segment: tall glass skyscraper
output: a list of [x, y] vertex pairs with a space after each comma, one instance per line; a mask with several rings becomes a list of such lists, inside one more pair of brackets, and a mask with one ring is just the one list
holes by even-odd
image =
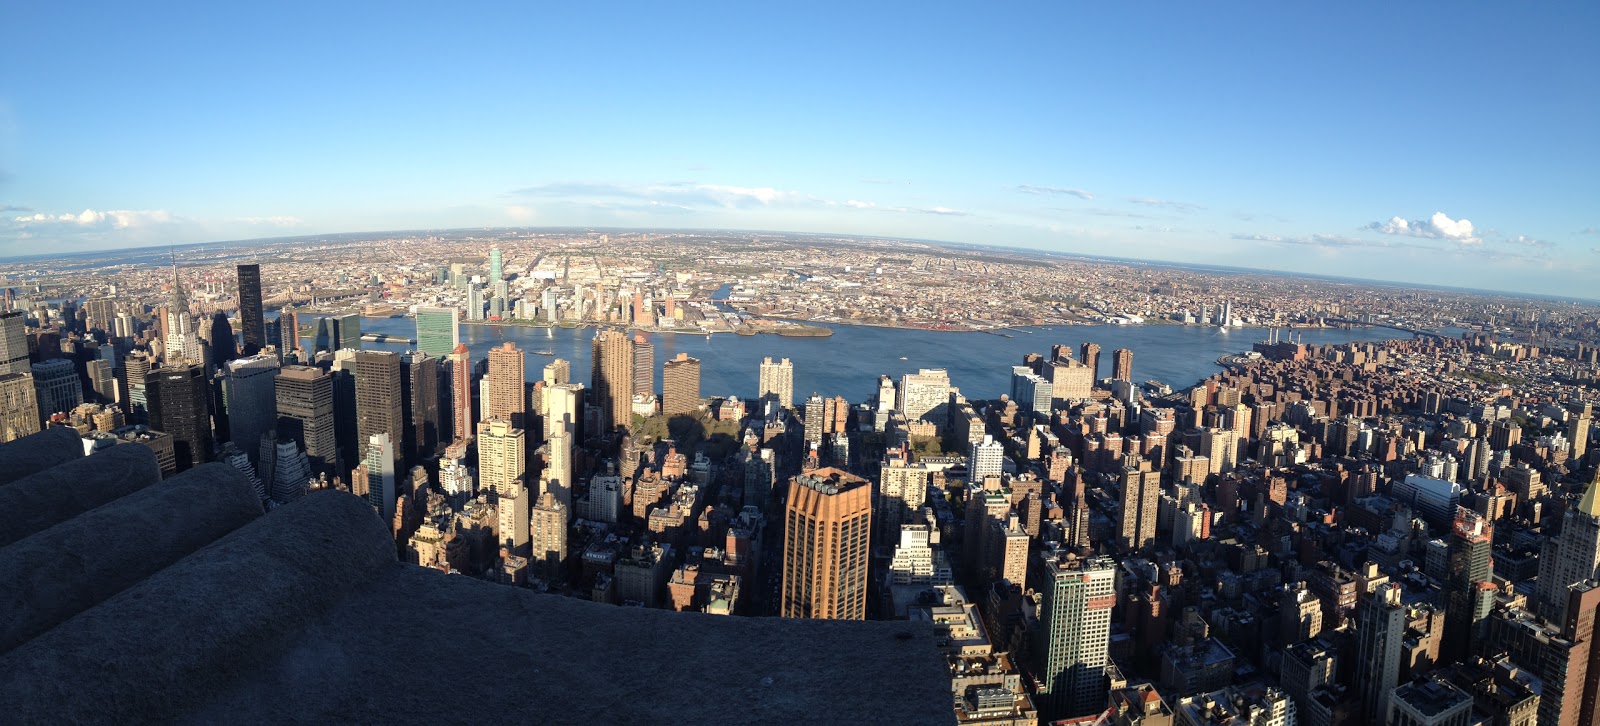
[[419, 307], [415, 314], [417, 349], [436, 358], [444, 358], [450, 356], [460, 342], [459, 327], [459, 310], [455, 308], [437, 307]]
[[256, 354], [269, 342], [266, 338], [260, 271], [259, 264], [242, 264], [237, 266], [239, 312], [242, 328], [242, 340], [243, 354], [247, 356]]

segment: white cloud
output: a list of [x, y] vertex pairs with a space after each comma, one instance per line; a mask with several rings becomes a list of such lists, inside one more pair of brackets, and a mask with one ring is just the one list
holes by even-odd
[[1187, 213], [1205, 209], [1202, 205], [1186, 202], [1153, 198], [1131, 198], [1129, 201], [1136, 204], [1165, 208]]
[[1250, 241], [1316, 247], [1341, 248], [1361, 247], [1390, 248], [1395, 246], [1387, 243], [1336, 235], [1316, 234], [1305, 236], [1288, 236], [1257, 234], [1233, 234], [1232, 239], [1243, 241]]
[[1475, 234], [1473, 223], [1466, 219], [1454, 220], [1442, 212], [1436, 212], [1427, 220], [1410, 220], [1396, 216], [1384, 222], [1373, 222], [1365, 227], [1385, 234], [1445, 240], [1465, 245], [1480, 245], [1483, 240]]
[[972, 216], [970, 212], [942, 206], [922, 207], [894, 206], [882, 206], [874, 202], [851, 199], [843, 202], [843, 206], [858, 209], [866, 209], [908, 214], [921, 214], [945, 216]]
[[1520, 234], [1505, 240], [1509, 243], [1528, 247], [1541, 248], [1549, 248], [1554, 246], [1550, 242], [1533, 238]]
[[952, 217], [971, 217], [974, 213], [942, 205], [924, 206], [893, 206], [879, 202], [856, 199], [841, 201], [819, 197], [809, 193], [766, 186], [747, 186], [707, 183], [696, 181], [678, 181], [646, 184], [578, 182], [553, 182], [511, 190], [507, 196], [514, 198], [545, 198], [559, 201], [564, 206], [581, 207], [631, 216], [657, 215], [665, 213], [696, 215], [731, 210], [755, 212], [832, 209], [846, 208], [850, 209]]
[[534, 209], [525, 205], [508, 205], [504, 211], [506, 216], [518, 222], [525, 222], [533, 220], [537, 214]]
[[1073, 196], [1087, 201], [1095, 199], [1094, 193], [1079, 189], [1029, 185], [1018, 185], [1016, 189], [1022, 192], [1032, 194], [1052, 194]]
[[708, 194], [724, 206], [738, 206], [742, 203], [753, 202], [763, 206], [772, 205], [778, 203], [812, 201], [809, 197], [792, 192], [783, 191], [770, 187], [746, 187], [710, 184], [698, 184], [691, 187]]
[[953, 209], [941, 206], [929, 207], [908, 207], [898, 206], [896, 207], [884, 207], [885, 210], [900, 213], [923, 214], [946, 216], [971, 216], [971, 213], [965, 211]]
[[13, 220], [26, 226], [35, 226], [49, 224], [73, 224], [85, 228], [129, 229], [173, 222], [175, 217], [165, 210], [113, 210], [99, 211], [91, 209], [86, 209], [79, 214], [65, 213], [53, 215], [37, 213], [32, 216], [17, 216]]
[[559, 198], [591, 202], [623, 200], [643, 200], [678, 206], [730, 208], [827, 206], [829, 202], [811, 195], [769, 187], [757, 187], [691, 182], [672, 182], [652, 184], [626, 184], [575, 182], [558, 182], [522, 188], [510, 192], [514, 196]]
[[250, 216], [236, 218], [234, 221], [246, 224], [255, 225], [265, 225], [279, 227], [293, 227], [303, 225], [305, 220], [292, 216]]

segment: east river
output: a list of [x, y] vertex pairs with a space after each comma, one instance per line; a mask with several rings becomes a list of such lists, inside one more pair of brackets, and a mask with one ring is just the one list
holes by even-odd
[[[1163, 325], [1046, 326], [1004, 330], [1011, 338], [984, 332], [951, 332], [831, 325], [833, 336], [808, 338], [771, 335], [636, 333], [653, 343], [658, 392], [662, 363], [682, 352], [701, 361], [701, 395], [755, 397], [759, 365], [763, 357], [789, 358], [794, 366], [794, 392], [797, 402], [815, 391], [825, 397], [841, 395], [856, 403], [874, 397], [879, 375], [899, 376], [923, 368], [946, 368], [953, 384], [971, 399], [992, 399], [1009, 392], [1011, 368], [1031, 352], [1047, 355], [1052, 345], [1094, 342], [1102, 347], [1099, 376], [1109, 376], [1113, 349], [1132, 348], [1134, 381], [1158, 380], [1181, 390], [1220, 370], [1216, 360], [1223, 355], [1243, 352], [1268, 335], [1267, 329]], [[510, 340], [527, 353], [527, 378], [539, 380], [544, 365], [557, 356], [570, 361], [573, 381], [589, 384], [593, 329], [545, 328], [511, 325], [461, 325], [461, 334], [475, 361], [482, 360], [489, 349]], [[1336, 343], [1410, 336], [1384, 328], [1294, 330], [1307, 343]], [[363, 318], [362, 332], [416, 338], [413, 318]], [[404, 344], [363, 342], [363, 348], [402, 351], [413, 346]]]

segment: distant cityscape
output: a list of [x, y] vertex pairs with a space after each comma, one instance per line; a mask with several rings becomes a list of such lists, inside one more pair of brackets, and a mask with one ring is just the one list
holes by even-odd
[[[1585, 725], [1600, 722], [1600, 465], [1594, 420], [1600, 397], [1600, 304], [877, 238], [711, 231], [496, 229], [292, 239], [0, 261], [0, 443], [59, 427], [75, 428], [88, 455], [129, 444], [154, 450], [164, 477], [221, 461], [247, 476], [267, 513], [323, 489], [362, 497], [388, 526], [402, 562], [563, 598], [727, 616], [931, 622], [950, 670], [953, 719], [962, 725]], [[840, 330], [874, 329], [889, 350], [906, 330], [1039, 345], [1021, 356], [966, 343], [854, 381], [848, 390], [806, 390], [804, 366], [862, 357]], [[1153, 326], [1231, 332], [1221, 357], [1173, 342], [1168, 357], [1201, 357], [1198, 380], [1156, 380], [1126, 339]], [[752, 339], [736, 349], [669, 353], [673, 339]], [[756, 383], [750, 390], [708, 390], [711, 369], [740, 369]], [[991, 371], [1010, 388], [993, 392], [951, 374], [958, 365]], [[586, 360], [554, 351], [555, 333], [584, 335]], [[784, 356], [777, 344], [813, 346], [805, 363]]]

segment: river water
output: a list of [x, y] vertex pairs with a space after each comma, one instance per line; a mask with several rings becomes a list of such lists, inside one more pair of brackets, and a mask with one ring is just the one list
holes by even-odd
[[[831, 325], [832, 337], [804, 338], [769, 335], [638, 333], [654, 345], [657, 387], [660, 391], [661, 364], [682, 352], [702, 361], [701, 395], [753, 398], [757, 391], [758, 367], [763, 357], [789, 358], [794, 366], [794, 392], [797, 402], [813, 392], [860, 402], [875, 396], [878, 375], [898, 376], [925, 368], [947, 368], [952, 382], [969, 398], [992, 399], [1010, 391], [1011, 366], [1020, 364], [1027, 353], [1048, 354], [1051, 345], [1093, 342], [1102, 346], [1100, 377], [1109, 377], [1113, 349], [1132, 349], [1134, 381], [1159, 380], [1181, 390], [1218, 371], [1217, 357], [1245, 351], [1268, 335], [1266, 329], [1162, 325], [1045, 326], [1006, 330], [1011, 338], [983, 332], [946, 332]], [[461, 335], [476, 361], [504, 341], [512, 341], [526, 352], [528, 379], [540, 379], [543, 366], [556, 356], [570, 361], [574, 381], [590, 384], [592, 329], [461, 325]], [[1373, 329], [1295, 331], [1307, 343], [1337, 343], [1361, 340], [1380, 340], [1405, 335], [1391, 330]], [[364, 318], [361, 331], [416, 338], [413, 318]], [[363, 348], [403, 351], [412, 345], [367, 342]]]

